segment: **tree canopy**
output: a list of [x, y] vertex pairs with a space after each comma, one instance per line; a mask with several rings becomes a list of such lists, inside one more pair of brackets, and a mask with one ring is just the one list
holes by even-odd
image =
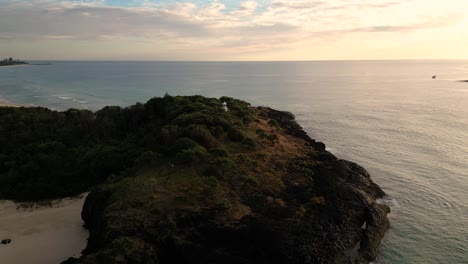
[[[219, 99], [196, 96], [180, 97], [166, 96], [162, 98], [153, 98], [144, 104], [138, 103], [129, 107], [109, 106], [95, 112], [85, 110], [71, 109], [60, 112], [41, 107], [20, 108], [6, 107], [0, 108], [0, 193], [0, 197], [20, 200], [39, 199], [69, 196], [86, 190], [93, 185], [103, 182], [108, 178], [150, 163], [167, 162], [177, 164], [205, 161], [224, 156], [216, 148], [223, 142], [245, 142], [249, 148], [255, 147], [254, 140], [246, 140], [240, 128], [243, 124], [242, 119], [253, 114], [248, 103], [226, 97]], [[230, 112], [225, 112], [220, 106], [224, 100], [230, 105]]]

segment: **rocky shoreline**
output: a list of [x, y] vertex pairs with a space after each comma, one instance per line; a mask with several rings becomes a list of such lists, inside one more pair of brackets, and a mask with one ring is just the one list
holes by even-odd
[[[275, 195], [263, 193], [251, 194], [246, 195], [248, 200], [242, 203], [249, 208], [235, 218], [229, 218], [213, 208], [179, 208], [174, 212], [167, 212], [171, 217], [151, 215], [145, 209], [145, 205], [135, 201], [131, 209], [122, 207], [115, 199], [116, 192], [112, 188], [100, 187], [93, 190], [86, 199], [81, 216], [90, 232], [87, 248], [80, 259], [70, 259], [65, 263], [98, 263], [104, 261], [112, 261], [118, 263], [300, 263], [308, 264], [317, 263], [369, 263], [375, 259], [381, 241], [390, 224], [387, 215], [390, 211], [388, 206], [376, 203], [378, 198], [382, 198], [385, 194], [379, 186], [373, 182], [367, 171], [356, 163], [339, 159], [325, 149], [325, 145], [310, 138], [295, 120], [291, 113], [268, 109], [268, 118], [276, 121], [286, 134], [302, 141], [304, 145], [302, 149], [307, 155], [292, 157], [287, 162], [288, 166], [285, 170], [284, 191]], [[305, 173], [313, 176], [315, 191], [313, 196], [308, 193], [307, 186], [299, 176]], [[116, 254], [116, 249], [126, 253], [121, 255]], [[156, 195], [157, 199], [167, 199], [163, 196]], [[297, 164], [307, 164], [298, 169]]]

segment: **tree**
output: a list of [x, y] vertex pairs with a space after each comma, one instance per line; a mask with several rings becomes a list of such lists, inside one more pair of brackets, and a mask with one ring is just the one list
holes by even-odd
[[272, 144], [277, 143], [278, 141], [278, 136], [274, 134], [270, 134], [272, 135], [268, 135], [267, 140]]

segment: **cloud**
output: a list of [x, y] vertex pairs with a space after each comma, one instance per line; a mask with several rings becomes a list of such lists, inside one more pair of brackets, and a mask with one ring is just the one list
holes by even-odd
[[378, 32], [382, 33], [403, 32], [409, 32], [418, 30], [438, 28], [451, 25], [456, 23], [462, 19], [464, 15], [455, 13], [454, 14], [450, 14], [437, 17], [430, 18], [426, 18], [426, 20], [422, 22], [406, 25], [380, 25], [368, 27], [358, 28], [352, 29], [348, 32]]
[[[204, 5], [193, 2], [157, 4], [149, 1], [141, 1], [141, 5], [130, 7], [107, 6], [105, 1], [91, 1], [15, 0], [0, 4], [0, 39], [13, 39], [17, 41], [45, 40], [52, 41], [76, 40], [109, 41], [118, 41], [122, 40], [148, 43], [162, 43], [176, 47], [204, 49], [236, 49], [240, 52], [254, 52], [269, 51], [273, 49], [291, 47], [315, 41], [336, 40], [337, 35], [407, 32], [447, 26], [458, 22], [461, 15], [450, 14], [428, 17], [409, 15], [402, 17], [397, 21], [387, 21], [379, 19], [381, 14], [390, 18], [389, 10], [418, 0], [395, 1], [379, 0], [361, 0], [351, 1], [341, 0], [319, 1], [293, 0], [274, 0], [268, 3], [250, 0], [239, 2], [237, 8], [228, 8], [221, 1], [214, 1]], [[375, 20], [363, 21], [362, 17], [375, 17]]]
[[231, 15], [236, 16], [242, 16], [240, 17], [252, 15], [256, 10], [259, 5], [257, 2], [253, 1], [244, 1], [246, 2], [242, 2], [239, 4], [239, 8], [231, 13]]
[[275, 9], [309, 9], [314, 8], [318, 6], [322, 6], [327, 5], [327, 2], [323, 1], [317, 1], [297, 0], [288, 0], [290, 1], [282, 0], [276, 0], [271, 3], [270, 9]]

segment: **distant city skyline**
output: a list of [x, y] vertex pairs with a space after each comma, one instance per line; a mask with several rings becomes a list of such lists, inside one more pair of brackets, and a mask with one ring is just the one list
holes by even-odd
[[468, 59], [468, 14], [468, 1], [450, 0], [353, 0], [310, 1], [298, 0], [229, 0], [223, 1], [201, 0], [196, 1], [106, 0], [0, 0], [0, 58], [11, 57], [29, 60], [119, 60], [212, 61], [348, 60], [406, 59]]

